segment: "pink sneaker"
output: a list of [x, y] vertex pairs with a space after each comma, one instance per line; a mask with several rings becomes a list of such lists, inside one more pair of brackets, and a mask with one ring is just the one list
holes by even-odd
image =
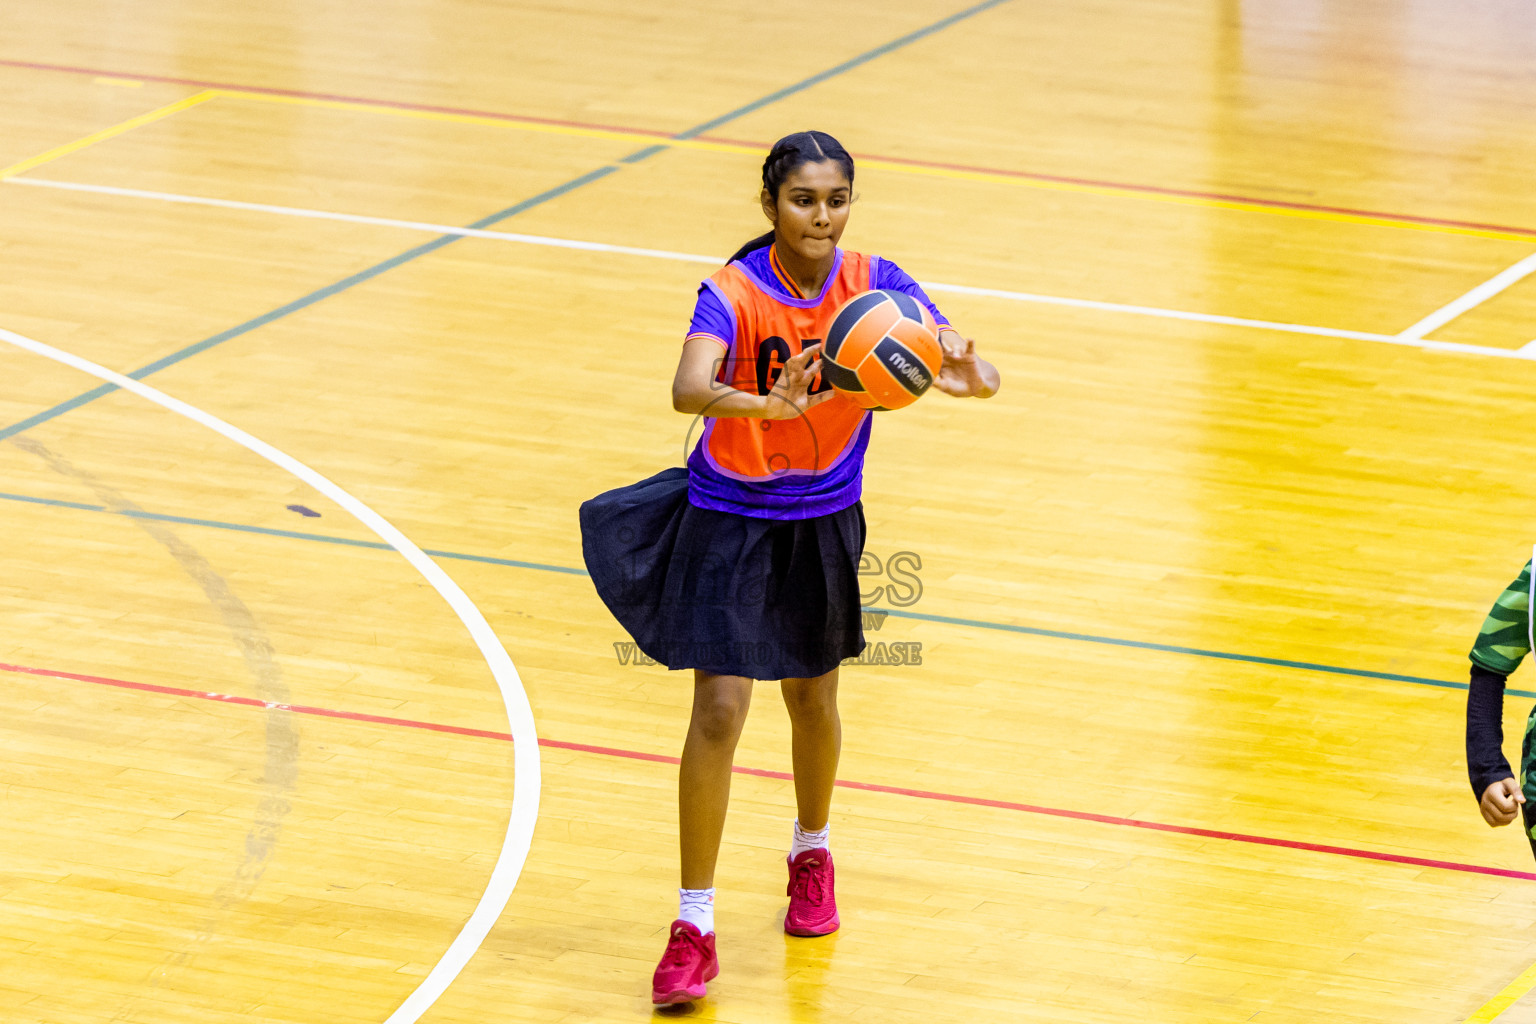
[[714, 933], [702, 934], [695, 925], [676, 919], [671, 926], [669, 943], [653, 977], [653, 1003], [657, 1005], [671, 1005], [685, 1003], [704, 997], [707, 982], [717, 976], [719, 972]]
[[790, 901], [784, 924], [786, 933], [798, 936], [822, 936], [836, 931], [840, 925], [834, 893], [834, 870], [830, 851], [824, 847], [803, 852], [789, 863], [789, 883], [787, 889]]

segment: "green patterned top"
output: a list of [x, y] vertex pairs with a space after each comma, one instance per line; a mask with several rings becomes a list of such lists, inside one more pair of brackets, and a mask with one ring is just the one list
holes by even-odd
[[1505, 588], [1495, 602], [1486, 619], [1470, 654], [1471, 660], [1486, 669], [1507, 676], [1513, 672], [1530, 649], [1528, 630], [1530, 580], [1532, 565], [1528, 560], [1518, 577]]

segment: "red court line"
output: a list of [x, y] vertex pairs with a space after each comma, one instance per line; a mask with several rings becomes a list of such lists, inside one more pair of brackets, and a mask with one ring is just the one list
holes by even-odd
[[510, 733], [485, 730], [354, 712], [341, 711], [304, 705], [269, 702], [254, 698], [238, 696], [33, 667], [0, 663], [0, 671], [79, 681], [125, 689], [254, 707], [273, 708], [324, 717], [414, 728], [446, 733], [507, 741], [513, 740]]
[[[1511, 233], [1536, 238], [1536, 228], [1530, 228], [1274, 199], [1230, 193], [1175, 188], [916, 159], [855, 152], [855, 157], [900, 165], [995, 175], [1025, 180], [1117, 189], [1145, 194], [1248, 204], [1270, 208], [1375, 218], [1409, 224]], [[271, 87], [14, 60], [0, 59], [0, 66], [217, 89], [223, 89], [294, 98], [345, 102], [402, 110], [470, 116], [516, 123], [536, 124], [638, 134], [664, 140], [674, 138], [676, 133], [625, 126], [512, 114], [500, 112]], [[699, 134], [698, 140], [768, 149], [769, 143]]]
[[[1536, 229], [1345, 207], [1289, 201], [1227, 193], [1184, 189], [1100, 179], [1065, 176], [1034, 172], [861, 153], [854, 153], [855, 158], [919, 167], [1003, 176], [1025, 180], [1118, 189], [1156, 195], [1239, 203], [1283, 209], [1376, 218], [1415, 224], [1523, 234], [1536, 238]], [[762, 143], [701, 135], [700, 140], [736, 145], [769, 147]]]
[[467, 108], [433, 105], [310, 91], [212, 81], [171, 76], [111, 71], [73, 66], [0, 59], [1, 66], [186, 86], [195, 88], [224, 89], [283, 97], [351, 103], [402, 110], [478, 117], [503, 121], [622, 132], [670, 139], [675, 134], [663, 131], [505, 113]]
[[[1234, 842], [1312, 852], [1403, 865], [1536, 881], [1536, 873], [1398, 854], [1172, 824], [1002, 800], [840, 779], [834, 784], [843, 788], [951, 803], [995, 808], [1039, 815]], [[0, 663], [0, 671], [91, 683], [125, 689], [254, 707], [275, 708], [323, 717], [403, 727], [511, 742], [510, 733], [294, 704], [279, 704], [252, 698], [42, 668]], [[679, 764], [678, 757], [546, 738], [539, 739], [539, 746], [656, 763]], [[733, 768], [733, 773], [780, 780], [793, 780], [789, 772], [739, 766]]]

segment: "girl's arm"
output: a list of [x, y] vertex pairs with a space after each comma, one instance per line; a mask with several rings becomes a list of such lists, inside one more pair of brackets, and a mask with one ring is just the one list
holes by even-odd
[[1000, 375], [994, 366], [976, 354], [974, 340], [962, 338], [956, 330], [947, 329], [940, 332], [939, 338], [944, 354], [940, 373], [933, 383], [942, 391], [954, 397], [970, 397], [989, 398], [1000, 388]]
[[785, 363], [769, 395], [759, 395], [735, 388], [718, 380], [717, 375], [725, 351], [710, 338], [694, 337], [685, 342], [672, 387], [673, 408], [678, 412], [715, 417], [744, 417], [768, 419], [791, 419], [802, 415], [805, 410], [835, 396], [831, 390], [812, 395], [809, 390], [821, 368], [818, 345], [809, 346]]
[[1467, 705], [1466, 746], [1469, 778], [1482, 814], [1490, 826], [1507, 825], [1514, 820], [1525, 800], [1502, 753], [1502, 705], [1505, 681], [1529, 651], [1529, 602], [1531, 563], [1527, 563], [1518, 576], [1500, 594], [1484, 622], [1470, 655], [1472, 663]]
[[1513, 821], [1524, 798], [1502, 753], [1502, 705], [1506, 676], [1473, 663], [1466, 710], [1466, 753], [1470, 782], [1483, 816], [1489, 825], [1495, 827], [1509, 824]]

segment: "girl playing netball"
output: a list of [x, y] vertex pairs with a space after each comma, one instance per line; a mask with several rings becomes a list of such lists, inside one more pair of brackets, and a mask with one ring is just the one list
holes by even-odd
[[941, 330], [944, 359], [934, 386], [955, 397], [990, 397], [1000, 377], [948, 323], [913, 280], [891, 262], [838, 248], [853, 198], [854, 163], [842, 146], [824, 132], [800, 132], [776, 142], [764, 163], [761, 204], [773, 230], [748, 243], [702, 285], [671, 390], [675, 410], [704, 417], [704, 431], [686, 466], [596, 497], [581, 507], [584, 558], [599, 594], [645, 654], [672, 669], [694, 669], [693, 711], [681, 759], [679, 793], [681, 864], [680, 910], [653, 980], [653, 1002], [664, 1005], [697, 1000], [718, 971], [713, 921], [714, 873], [728, 801], [734, 751], [748, 710], [754, 679], [779, 680], [790, 718], [797, 811], [790, 851], [786, 933], [821, 936], [839, 928], [828, 820], [842, 736], [836, 702], [839, 663], [864, 649], [856, 573], [866, 534], [860, 499], [863, 458], [873, 422], [871, 414], [820, 380], [819, 342], [843, 301], [870, 288], [902, 291], [928, 306]]

